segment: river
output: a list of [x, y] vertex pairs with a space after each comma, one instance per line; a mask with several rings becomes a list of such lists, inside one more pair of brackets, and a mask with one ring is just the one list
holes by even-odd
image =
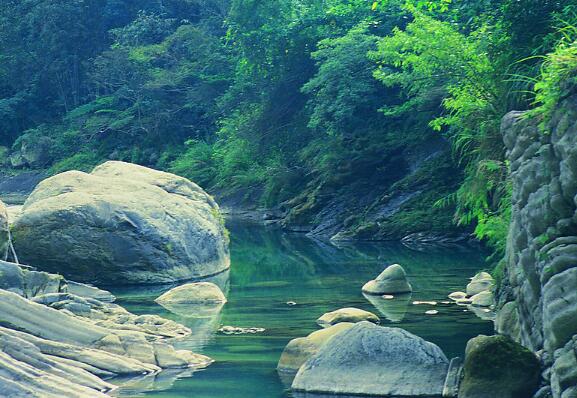
[[[155, 376], [116, 382], [124, 384], [115, 394], [120, 397], [189, 398], [286, 398], [292, 396], [277, 374], [276, 365], [283, 349], [289, 340], [304, 336], [318, 329], [314, 321], [323, 313], [344, 307], [356, 307], [370, 311], [381, 317], [381, 324], [403, 328], [439, 345], [449, 357], [462, 356], [467, 340], [479, 334], [492, 334], [492, 323], [477, 317], [465, 307], [442, 303], [450, 292], [464, 289], [470, 277], [486, 266], [479, 250], [456, 248], [413, 250], [396, 243], [349, 243], [336, 245], [246, 222], [230, 221], [228, 227], [231, 233], [231, 275], [220, 275], [217, 281], [228, 293], [228, 302], [217, 315], [200, 317], [193, 309], [172, 313], [155, 303], [154, 299], [169, 287], [136, 287], [112, 289], [118, 298], [118, 304], [137, 314], [157, 314], [189, 326], [193, 331], [193, 335], [176, 343], [177, 348], [192, 350], [212, 357], [216, 362], [202, 371], [167, 371]], [[362, 285], [379, 274], [386, 266], [397, 262], [405, 268], [414, 290], [412, 296], [393, 300], [371, 298], [372, 302], [361, 293]], [[216, 331], [221, 325], [264, 328], [265, 332], [254, 334], [226, 335]], [[439, 301], [438, 306], [414, 305], [412, 301]], [[426, 311], [434, 308], [440, 312], [436, 315], [425, 315]]]

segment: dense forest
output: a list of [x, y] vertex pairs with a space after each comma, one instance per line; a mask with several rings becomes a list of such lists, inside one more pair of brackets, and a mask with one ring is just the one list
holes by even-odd
[[[568, 89], [559, 82], [573, 77], [575, 22], [577, 6], [571, 1], [545, 0], [220, 0], [210, 1], [196, 0], [6, 0], [0, 12], [0, 149], [4, 170], [47, 169], [52, 173], [72, 169], [87, 170], [107, 159], [124, 160], [184, 175], [221, 196], [262, 206], [288, 208], [287, 225], [311, 224], [329, 198], [345, 197], [342, 186], [370, 197], [351, 211], [341, 211], [347, 237], [384, 238], [421, 230], [446, 231], [456, 225], [469, 226], [501, 256], [504, 247], [510, 209], [510, 190], [500, 131], [500, 119], [510, 110], [536, 109], [531, 115], [544, 114]], [[403, 211], [379, 217], [370, 212], [396, 194]]]

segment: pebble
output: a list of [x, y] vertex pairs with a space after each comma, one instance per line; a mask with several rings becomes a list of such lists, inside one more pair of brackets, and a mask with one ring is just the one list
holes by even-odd
[[436, 310], [428, 310], [430, 311], [426, 311], [425, 314], [428, 315], [436, 315], [440, 312]]
[[298, 304], [297, 303], [293, 301], [290, 301], [286, 302], [286, 305], [290, 306], [294, 306]]
[[224, 334], [229, 335], [251, 334], [261, 333], [265, 331], [267, 329], [254, 327], [250, 328], [246, 328], [229, 326], [222, 326], [218, 331]]
[[394, 299], [394, 296], [392, 295], [383, 295], [382, 298], [386, 300], [390, 300]]
[[413, 301], [412, 305], [430, 305], [434, 306], [438, 304], [437, 303], [436, 301]]

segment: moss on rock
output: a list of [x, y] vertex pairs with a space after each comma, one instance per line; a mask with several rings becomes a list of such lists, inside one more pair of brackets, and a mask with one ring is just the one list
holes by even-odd
[[538, 386], [540, 371], [540, 365], [536, 356], [529, 350], [505, 336], [485, 336], [481, 335], [470, 340], [467, 345], [464, 369], [464, 377], [460, 387], [459, 398], [525, 398], [533, 396]]

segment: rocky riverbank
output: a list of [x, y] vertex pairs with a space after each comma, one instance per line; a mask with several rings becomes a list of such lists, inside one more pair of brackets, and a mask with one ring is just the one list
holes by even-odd
[[157, 373], [162, 369], [204, 367], [213, 362], [210, 358], [187, 351], [175, 350], [168, 340], [190, 335], [191, 330], [175, 322], [151, 315], [134, 315], [113, 303], [115, 297], [107, 292], [90, 286], [65, 280], [62, 276], [34, 270], [17, 264], [0, 261], [0, 396], [11, 397], [82, 398], [103, 397], [116, 386], [108, 380], [118, 376], [139, 376]]
[[577, 125], [577, 96], [572, 95], [558, 105], [550, 120], [532, 119], [525, 114], [516, 112], [506, 115], [502, 125], [503, 135], [508, 151], [513, 189], [513, 203], [512, 220], [509, 233], [506, 272], [499, 296], [499, 313], [496, 324], [497, 331], [512, 337], [540, 356], [543, 367], [543, 385], [538, 397], [551, 396], [555, 398], [577, 396], [577, 358], [576, 354], [577, 324], [577, 220]]
[[[228, 243], [216, 203], [198, 186], [185, 179], [126, 163], [116, 162], [103, 165], [92, 175], [78, 172], [65, 173], [39, 183], [12, 224], [7, 208], [0, 201], [0, 253], [5, 260], [9, 258], [14, 262], [0, 261], [0, 397], [89, 398], [103, 397], [116, 388], [113, 379], [117, 377], [140, 377], [167, 369], [186, 369], [206, 367], [213, 361], [209, 358], [186, 350], [176, 350], [170, 342], [192, 334], [190, 329], [178, 323], [153, 315], [134, 315], [115, 303], [115, 297], [107, 291], [68, 279], [60, 274], [40, 271], [35, 268], [58, 270], [69, 276], [80, 276], [84, 281], [151, 282], [185, 279], [217, 273], [229, 268]], [[16, 252], [29, 261], [33, 266], [19, 264]], [[16, 233], [16, 251], [12, 247], [10, 229]]]

